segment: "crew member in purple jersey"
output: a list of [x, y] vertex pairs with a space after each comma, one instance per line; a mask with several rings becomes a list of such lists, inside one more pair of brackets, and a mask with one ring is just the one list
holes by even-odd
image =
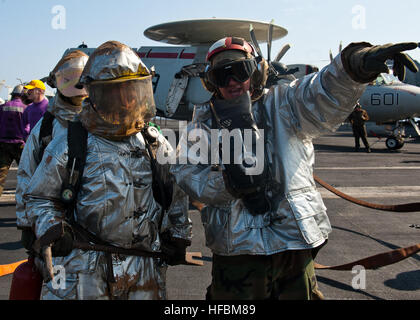
[[10, 101], [0, 106], [0, 197], [3, 191], [5, 182], [10, 166], [14, 160], [19, 163], [21, 153], [25, 144], [26, 134], [23, 123], [23, 115], [24, 111], [27, 107], [21, 100], [21, 95], [23, 91], [23, 85], [18, 85], [13, 90], [11, 94], [12, 97]]
[[41, 118], [46, 111], [48, 107], [48, 100], [45, 96], [45, 92], [46, 88], [44, 83], [39, 80], [32, 80], [29, 84], [24, 87], [27, 91], [28, 97], [32, 102], [26, 109], [24, 113], [23, 118], [25, 129], [28, 136], [32, 129]]

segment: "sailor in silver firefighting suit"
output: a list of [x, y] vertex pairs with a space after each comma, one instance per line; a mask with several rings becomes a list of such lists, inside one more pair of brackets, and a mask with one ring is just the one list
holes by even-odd
[[[69, 53], [60, 60], [51, 72], [47, 82], [51, 88], [57, 88], [57, 92], [51, 105], [47, 111], [51, 113], [54, 117], [51, 136], [44, 137], [44, 139], [51, 139], [59, 133], [67, 133], [61, 127], [67, 127], [67, 121], [73, 121], [76, 115], [81, 111], [82, 101], [87, 95], [86, 90], [74, 88], [80, 77], [88, 59], [88, 55], [78, 49]], [[33, 239], [32, 232], [33, 219], [26, 214], [25, 209], [25, 201], [23, 195], [42, 157], [40, 153], [41, 145], [39, 140], [41, 125], [43, 118], [41, 119], [32, 130], [26, 141], [25, 147], [22, 153], [17, 174], [16, 199], [16, 204], [17, 228], [23, 231], [22, 241], [29, 251]], [[46, 144], [50, 141], [45, 141], [45, 146]]]
[[[80, 188], [74, 208], [74, 219], [77, 224], [102, 242], [120, 248], [141, 250], [153, 253], [161, 253], [163, 245], [175, 247], [185, 258], [185, 248], [191, 243], [191, 223], [187, 215], [188, 199], [179, 188], [174, 187], [171, 206], [164, 214], [160, 205], [155, 199], [152, 187], [152, 169], [144, 138], [140, 131], [155, 112], [150, 73], [132, 49], [116, 41], [109, 41], [98, 47], [90, 57], [80, 80], [88, 90], [89, 98], [84, 100], [82, 111], [78, 117], [88, 132], [86, 162]], [[54, 279], [45, 283], [42, 290], [42, 299], [166, 299], [165, 276], [167, 263], [160, 258], [119, 254], [73, 249], [52, 259], [54, 267], [61, 266], [65, 272], [65, 286], [57, 285]], [[67, 162], [68, 158], [67, 134], [60, 134], [46, 147], [43, 159], [35, 173], [25, 194], [27, 215], [34, 217], [37, 244], [52, 242], [52, 253], [55, 246], [67, 247], [63, 243], [71, 229], [65, 221], [65, 209], [60, 199], [60, 192], [64, 180], [68, 178]], [[64, 230], [58, 237], [53, 230]], [[160, 143], [159, 147], [170, 151], [167, 146]], [[40, 267], [49, 267], [46, 263]]]
[[[351, 77], [343, 66], [342, 55], [338, 55], [331, 63], [319, 72], [311, 74], [287, 84], [274, 85], [252, 104], [252, 114], [259, 129], [264, 132], [264, 153], [269, 172], [265, 181], [265, 195], [270, 209], [263, 213], [252, 214], [243, 200], [236, 197], [227, 189], [224, 165], [196, 163], [202, 159], [189, 149], [197, 143], [196, 136], [199, 131], [201, 149], [211, 155], [212, 138], [218, 135], [211, 134], [215, 119], [212, 102], [195, 106], [192, 118], [181, 138], [177, 150], [177, 163], [170, 168], [177, 182], [193, 201], [204, 203], [201, 213], [206, 239], [206, 245], [213, 251], [213, 281], [209, 289], [207, 298], [220, 299], [263, 299], [271, 296], [277, 298], [303, 299], [303, 295], [292, 292], [289, 296], [273, 283], [275, 271], [269, 266], [263, 267], [270, 272], [269, 279], [261, 279], [260, 284], [250, 283], [250, 277], [261, 271], [245, 267], [252, 262], [251, 256], [274, 256], [287, 251], [302, 251], [319, 247], [327, 240], [331, 229], [325, 206], [313, 178], [314, 150], [312, 140], [320, 135], [334, 131], [348, 116], [357, 100], [363, 92], [369, 80], [358, 82], [356, 77]], [[239, 59], [255, 60], [255, 51], [246, 42], [231, 36], [217, 41], [208, 51], [207, 60], [215, 68], [213, 58], [229, 50], [245, 53]], [[215, 77], [223, 72], [238, 82], [246, 81], [239, 72], [235, 74], [233, 65], [228, 61], [226, 70], [217, 70]], [[204, 78], [204, 86], [219, 96], [216, 82], [209, 83]], [[353, 56], [349, 55], [346, 63], [351, 66]], [[262, 293], [246, 293], [261, 288]], [[255, 70], [265, 70], [262, 66], [263, 61]], [[226, 262], [218, 268], [219, 260]], [[309, 279], [312, 285], [316, 287], [316, 283]], [[275, 260], [265, 260], [270, 264]], [[365, 45], [356, 48], [372, 47]], [[215, 283], [216, 276], [220, 283]], [[288, 278], [283, 278], [284, 284]]]

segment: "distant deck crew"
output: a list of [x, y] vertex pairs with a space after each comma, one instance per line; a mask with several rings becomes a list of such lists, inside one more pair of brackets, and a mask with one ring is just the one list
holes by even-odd
[[369, 116], [366, 110], [362, 109], [362, 108], [359, 102], [357, 102], [352, 113], [349, 115], [348, 119], [352, 126], [352, 129], [355, 140], [355, 152], [359, 151], [360, 147], [360, 139], [361, 139], [366, 149], [366, 152], [370, 153], [371, 149], [368, 141], [367, 140], [367, 134], [365, 122], [369, 120]]
[[27, 136], [35, 126], [38, 121], [42, 118], [43, 114], [47, 111], [48, 105], [48, 100], [45, 96], [45, 92], [46, 88], [45, 84], [40, 80], [32, 80], [29, 84], [24, 87], [27, 91], [27, 97], [32, 103], [28, 105], [23, 115], [23, 120]]
[[19, 164], [22, 151], [24, 147], [27, 133], [24, 128], [23, 121], [23, 115], [27, 106], [22, 102], [21, 97], [23, 90], [23, 85], [16, 85], [12, 91], [11, 96], [11, 100], [0, 106], [0, 197], [3, 192], [5, 182], [11, 165], [14, 160], [18, 164]]

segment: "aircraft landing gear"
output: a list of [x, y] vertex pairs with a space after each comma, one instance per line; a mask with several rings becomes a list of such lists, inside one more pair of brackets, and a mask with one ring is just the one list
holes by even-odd
[[405, 128], [402, 121], [397, 121], [395, 128], [393, 130], [393, 134], [388, 137], [385, 142], [386, 145], [389, 150], [397, 150], [402, 148], [404, 144]]
[[385, 142], [388, 149], [391, 150], [397, 150], [402, 148], [404, 144], [404, 140], [401, 138], [399, 138], [392, 136], [388, 138], [387, 138], [386, 142]]

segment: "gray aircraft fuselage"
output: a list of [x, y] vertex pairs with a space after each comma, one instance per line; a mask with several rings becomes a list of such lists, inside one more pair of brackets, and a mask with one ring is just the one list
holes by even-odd
[[379, 123], [394, 122], [415, 117], [420, 117], [420, 87], [415, 86], [399, 82], [390, 84], [369, 85], [360, 98], [360, 102], [362, 106], [368, 113], [371, 121]]

